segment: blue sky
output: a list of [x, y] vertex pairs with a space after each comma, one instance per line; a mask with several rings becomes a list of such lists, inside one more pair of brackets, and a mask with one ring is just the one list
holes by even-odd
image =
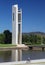
[[0, 33], [3, 32], [3, 31], [8, 29], [8, 30], [12, 31], [12, 5], [17, 4], [18, 4], [19, 8], [22, 8], [22, 14], [23, 12], [22, 17], [22, 31], [25, 32], [35, 32], [36, 31], [45, 32], [45, 0], [0, 0]]

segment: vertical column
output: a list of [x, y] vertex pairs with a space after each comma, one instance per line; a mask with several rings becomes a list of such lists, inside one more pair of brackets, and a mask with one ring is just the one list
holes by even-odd
[[18, 43], [18, 5], [13, 5], [12, 8], [12, 44], [16, 45], [15, 44], [17, 45]]
[[22, 44], [22, 9], [21, 11], [21, 18], [20, 29], [20, 44]]
[[22, 11], [21, 9], [18, 13], [18, 43], [21, 44], [22, 44]]

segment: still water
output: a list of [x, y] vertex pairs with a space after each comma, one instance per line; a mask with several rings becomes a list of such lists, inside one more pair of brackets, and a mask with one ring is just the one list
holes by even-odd
[[[18, 55], [19, 55], [19, 57], [18, 60], [27, 60], [28, 57], [30, 57], [30, 59], [45, 59], [45, 51], [30, 51], [30, 50], [21, 50], [21, 52], [18, 51], [19, 52]], [[17, 51], [15, 52], [15, 50], [12, 50], [12, 51], [0, 51], [0, 62], [10, 62], [10, 61], [15, 61], [15, 58], [18, 58], [14, 56], [17, 56]], [[16, 53], [16, 54], [15, 54]], [[20, 59], [19, 59], [20, 58]]]

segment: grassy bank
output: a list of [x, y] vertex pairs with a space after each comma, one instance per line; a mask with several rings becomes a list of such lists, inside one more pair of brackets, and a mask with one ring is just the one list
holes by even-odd
[[37, 43], [25, 43], [25, 45], [34, 45], [41, 46], [45, 45], [45, 44]]
[[13, 47], [17, 45], [7, 44], [0, 44], [0, 47]]

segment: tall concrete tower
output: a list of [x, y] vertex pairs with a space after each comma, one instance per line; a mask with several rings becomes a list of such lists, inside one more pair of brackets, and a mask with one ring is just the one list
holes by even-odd
[[18, 5], [13, 5], [12, 8], [12, 44], [16, 45], [14, 44], [18, 45], [16, 44], [22, 44], [22, 10], [20, 10], [22, 9], [18, 10]]

